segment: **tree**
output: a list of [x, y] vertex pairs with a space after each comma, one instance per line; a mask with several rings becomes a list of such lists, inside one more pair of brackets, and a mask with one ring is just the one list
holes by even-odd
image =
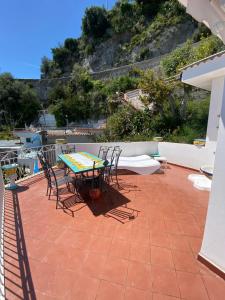
[[71, 53], [76, 54], [78, 54], [75, 52], [79, 51], [78, 48], [79, 44], [77, 39], [71, 38], [67, 38], [64, 42], [64, 47], [70, 51]]
[[92, 38], [99, 38], [103, 36], [106, 32], [107, 28], [109, 27], [109, 23], [107, 17], [107, 12], [104, 8], [98, 7], [93, 6], [93, 7], [88, 8], [85, 10], [85, 14], [82, 20], [82, 27], [83, 35]]
[[4, 116], [2, 123], [11, 127], [15, 127], [17, 126], [24, 127], [25, 124], [30, 125], [32, 121], [34, 121], [37, 117], [37, 113], [41, 106], [38, 100], [37, 96], [32, 88], [28, 85], [24, 83], [14, 79], [11, 74], [7, 73], [0, 74], [0, 111], [3, 112]]
[[137, 22], [141, 17], [139, 7], [134, 5], [134, 4], [127, 0], [121, 0], [123, 1], [118, 1], [115, 6], [111, 11], [110, 13], [110, 17], [111, 25], [115, 33], [122, 33], [128, 31], [133, 31], [134, 27]]
[[52, 49], [53, 59], [55, 63], [59, 66], [61, 70], [64, 70], [68, 63], [70, 56], [70, 50], [62, 46], [59, 47], [53, 48]]
[[42, 79], [47, 78], [56, 78], [61, 76], [62, 74], [62, 73], [59, 67], [55, 61], [48, 59], [45, 55], [42, 59], [41, 66], [41, 77]]
[[154, 109], [158, 112], [162, 112], [163, 103], [167, 101], [171, 94], [172, 90], [172, 85], [170, 84], [164, 83], [166, 82], [161, 79], [156, 77], [156, 76], [152, 70], [149, 70], [145, 72], [144, 71], [142, 76], [140, 79], [139, 86], [146, 94], [147, 95], [143, 97], [143, 101], [147, 106], [150, 104], [154, 105]]
[[164, 2], [166, 2], [166, 0], [156, 0], [158, 1], [152, 0], [136, 0], [136, 2], [140, 7], [141, 5], [142, 12], [144, 15], [152, 17], [153, 16], [158, 12], [160, 5]]
[[73, 91], [86, 93], [90, 91], [93, 87], [93, 82], [89, 73], [86, 69], [76, 64], [75, 64], [72, 71], [70, 85], [72, 87]]

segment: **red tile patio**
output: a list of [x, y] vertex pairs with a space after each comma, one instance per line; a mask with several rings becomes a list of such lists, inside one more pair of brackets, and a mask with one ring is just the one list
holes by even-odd
[[[41, 176], [37, 176], [21, 183], [18, 191], [13, 193], [7, 191], [5, 203], [5, 286], [7, 299], [60, 299], [135, 300], [174, 300], [178, 299], [195, 300], [225, 300], [225, 282], [197, 261], [196, 257], [200, 248], [207, 209], [209, 193], [196, 190], [186, 178], [192, 171], [179, 167], [171, 166], [162, 174], [156, 174], [148, 176], [132, 175], [120, 175], [120, 191], [111, 189], [107, 197], [101, 200], [95, 205], [81, 203], [70, 206], [74, 213], [74, 219], [70, 213], [55, 209], [54, 197], [49, 201], [45, 195], [46, 189], [45, 179]], [[130, 215], [137, 216], [133, 219]]]

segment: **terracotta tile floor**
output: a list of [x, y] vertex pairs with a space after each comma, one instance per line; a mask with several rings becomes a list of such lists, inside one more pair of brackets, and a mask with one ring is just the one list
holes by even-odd
[[45, 195], [46, 189], [45, 179], [37, 176], [20, 184], [20, 188], [15, 193], [7, 192], [5, 203], [5, 282], [7, 299], [68, 299], [85, 300], [98, 299], [173, 300], [177, 299], [196, 300], [225, 300], [225, 282], [197, 261], [196, 257], [201, 245], [202, 236], [208, 201], [208, 193], [196, 190], [186, 178], [191, 171], [179, 167], [171, 166], [162, 174], [156, 174], [148, 176], [132, 175], [120, 175], [121, 190], [117, 191], [113, 187], [108, 194], [94, 206], [90, 203], [72, 204], [71, 208], [74, 212], [74, 219], [71, 215], [70, 211], [56, 210], [54, 197], [49, 201]]

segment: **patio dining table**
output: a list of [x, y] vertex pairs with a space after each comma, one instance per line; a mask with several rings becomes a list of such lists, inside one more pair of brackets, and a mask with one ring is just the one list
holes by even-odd
[[[95, 161], [95, 169], [99, 169], [99, 170], [104, 168], [104, 160], [90, 153], [86, 152], [77, 152], [75, 153], [65, 154], [61, 154], [59, 155], [59, 159], [64, 162], [64, 163], [73, 173], [77, 174], [93, 170], [93, 166]], [[109, 166], [111, 165], [106, 165]]]

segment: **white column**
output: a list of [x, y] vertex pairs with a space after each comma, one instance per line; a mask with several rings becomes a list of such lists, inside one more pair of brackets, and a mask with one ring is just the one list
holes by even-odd
[[[221, 115], [219, 122], [219, 127], [218, 132], [216, 153], [215, 156], [214, 173], [209, 203], [203, 242], [201, 250], [200, 255], [220, 269], [225, 273], [225, 77], [220, 84], [221, 91], [218, 93], [217, 89], [217, 95], [220, 95], [221, 99], [217, 98], [217, 100], [222, 102]], [[218, 88], [215, 84], [214, 88]], [[211, 92], [216, 93], [216, 90]]]
[[218, 134], [219, 118], [221, 110], [222, 101], [223, 93], [223, 86], [224, 78], [222, 77], [218, 77], [220, 78], [213, 79], [212, 84], [211, 95], [209, 111], [208, 124], [207, 129], [206, 146], [210, 146], [213, 145], [213, 147], [216, 143]]

